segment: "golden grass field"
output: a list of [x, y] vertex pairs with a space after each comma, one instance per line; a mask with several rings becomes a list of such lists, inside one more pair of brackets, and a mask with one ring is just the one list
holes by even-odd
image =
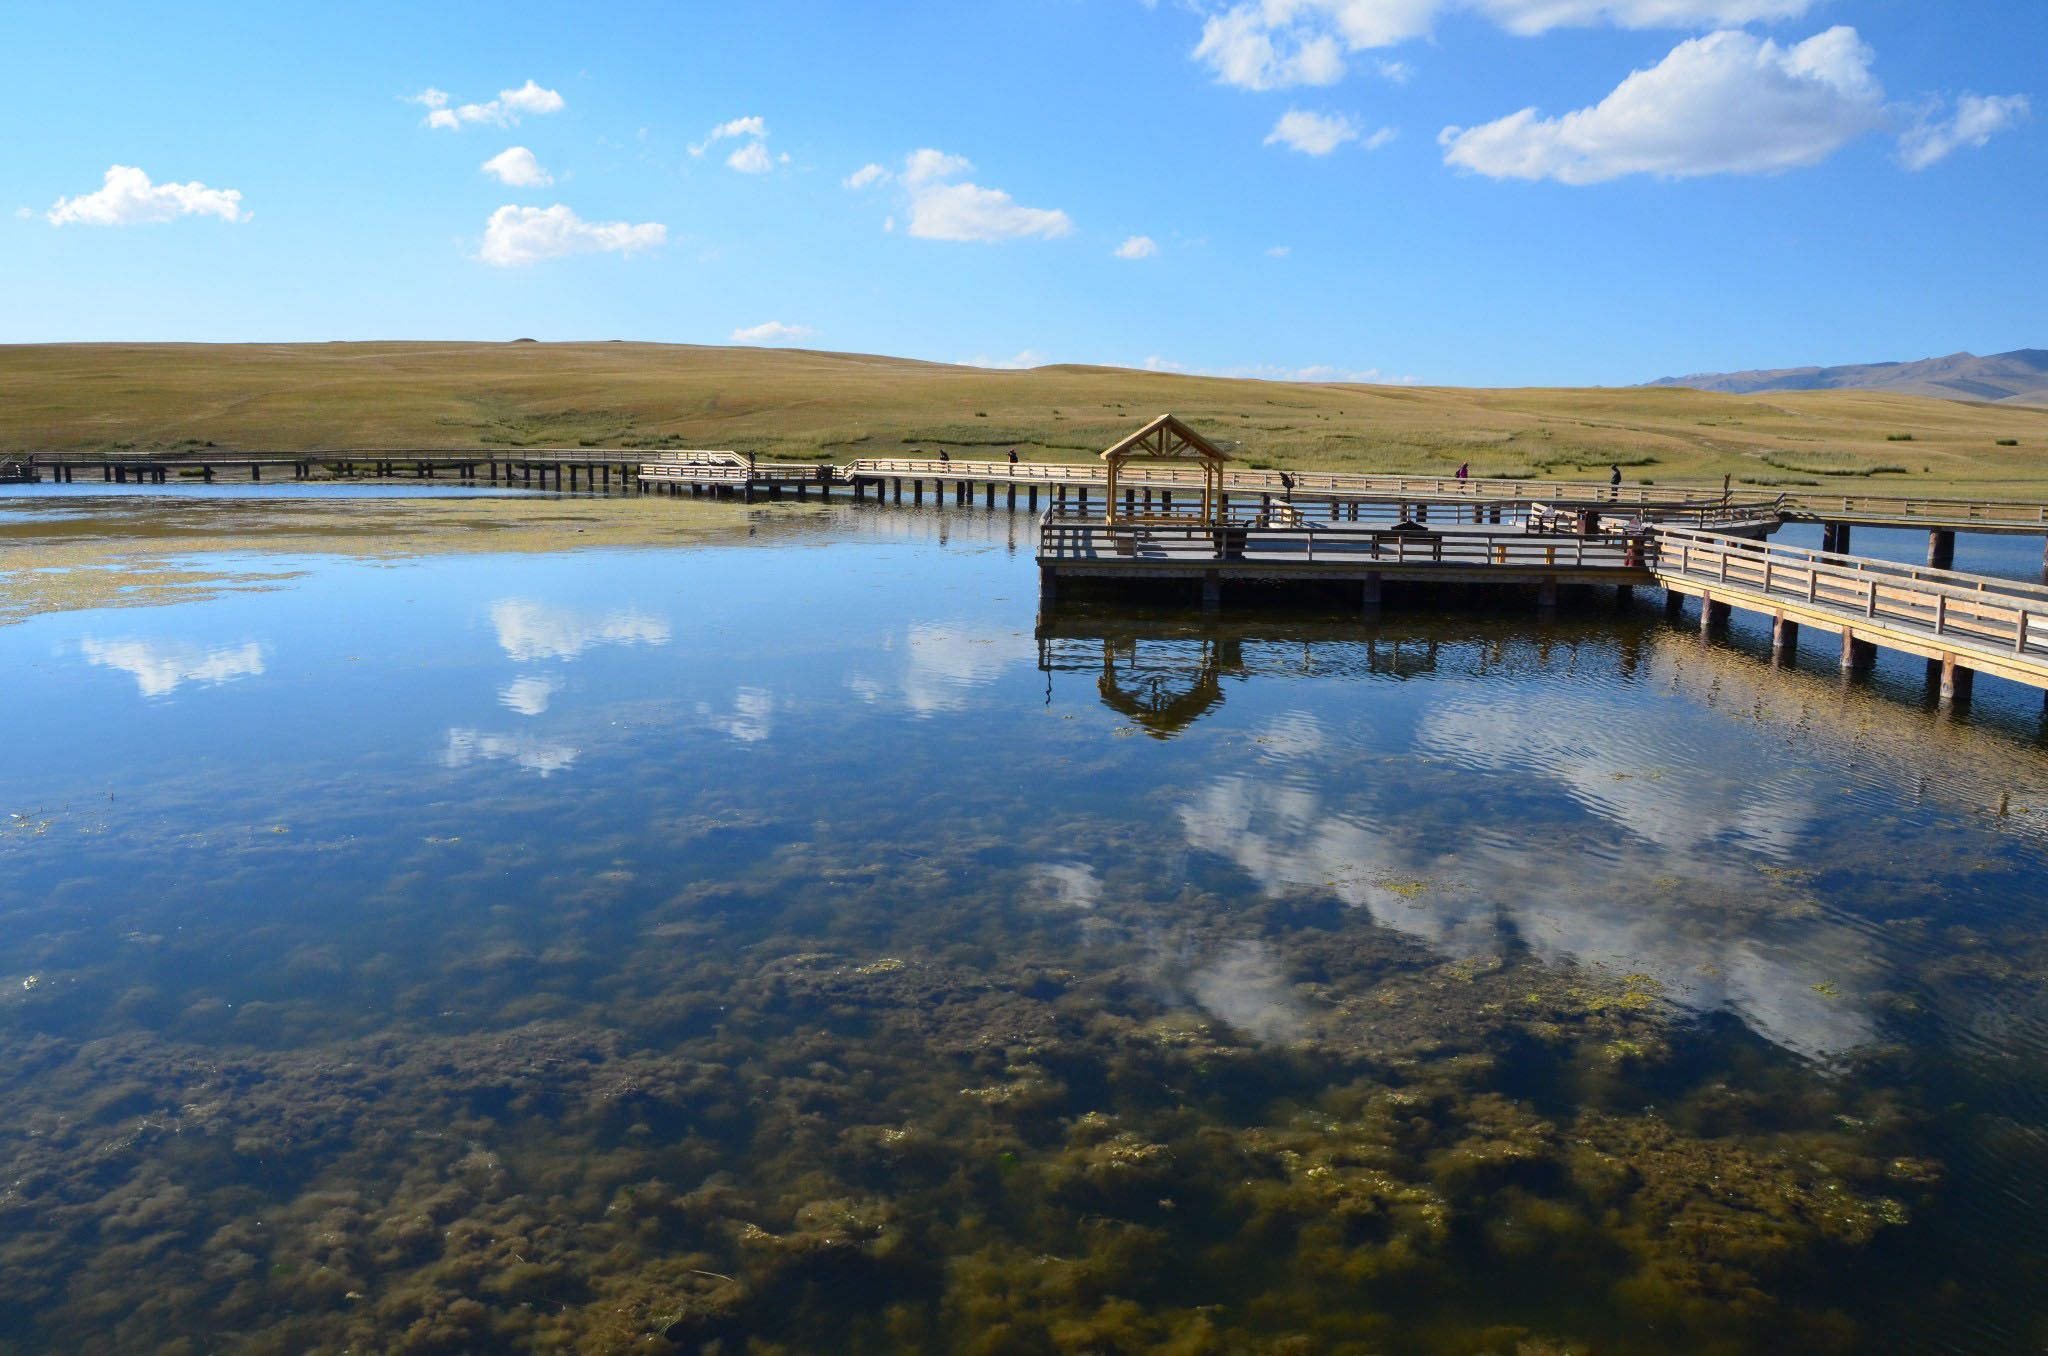
[[1468, 460], [1474, 475], [1603, 477], [1617, 460], [1630, 481], [1838, 487], [1859, 492], [2048, 496], [2048, 409], [1842, 391], [1725, 395], [1672, 388], [1480, 389], [1263, 382], [1074, 365], [1003, 371], [854, 354], [630, 343], [518, 343], [150, 344], [0, 346], [0, 452], [98, 450], [176, 453], [208, 445], [251, 451], [554, 447], [729, 448], [785, 459], [845, 460], [947, 450], [958, 456], [1000, 456], [1013, 446], [1030, 459], [1085, 459], [1160, 412], [1177, 413], [1254, 466], [1447, 474]]

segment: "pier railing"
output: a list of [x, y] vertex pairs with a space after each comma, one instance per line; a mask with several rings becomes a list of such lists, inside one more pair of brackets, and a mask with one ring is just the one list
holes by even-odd
[[1090, 561], [1174, 564], [1350, 564], [1366, 570], [1410, 566], [1531, 569], [1642, 569], [1655, 557], [1656, 539], [1647, 532], [1548, 533], [1449, 528], [1440, 530], [1320, 521], [1276, 522], [1269, 519], [1206, 524], [1193, 519], [1167, 519], [1111, 524], [1096, 516], [1064, 515], [1054, 510], [1041, 518], [1039, 557], [1044, 562], [1072, 563]]
[[1796, 518], [1829, 521], [1868, 519], [1876, 522], [1903, 525], [1924, 523], [1934, 527], [1976, 525], [1991, 527], [2048, 529], [2048, 503], [2016, 502], [1946, 498], [1817, 493], [1793, 491], [1781, 496], [1786, 514]]
[[2018, 655], [2048, 653], [2048, 586], [2037, 585], [1783, 546], [1679, 529], [1659, 528], [1654, 568], [1657, 574], [1773, 600], [1852, 622], [1903, 628], [1930, 636]]

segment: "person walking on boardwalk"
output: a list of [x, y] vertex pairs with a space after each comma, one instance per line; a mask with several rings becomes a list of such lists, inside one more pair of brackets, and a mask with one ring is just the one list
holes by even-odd
[[1469, 462], [1461, 462], [1455, 474], [1455, 478], [1461, 482], [1467, 480], [1469, 476]]
[[1017, 465], [1019, 461], [1019, 457], [1015, 448], [1011, 448], [1008, 453], [1008, 463], [1013, 467]]
[[938, 459], [942, 465], [949, 463], [950, 459], [949, 453], [944, 449], [940, 449], [938, 453]]
[[1613, 463], [1611, 467], [1610, 483], [1611, 497], [1618, 499], [1618, 491], [1623, 479], [1618, 463]]

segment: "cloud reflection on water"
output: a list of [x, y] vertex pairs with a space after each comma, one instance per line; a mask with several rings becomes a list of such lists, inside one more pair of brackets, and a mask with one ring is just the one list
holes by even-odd
[[549, 708], [552, 696], [563, 689], [563, 679], [550, 675], [522, 675], [500, 689], [498, 695], [501, 704], [522, 715], [537, 716], [545, 713]]
[[122, 670], [135, 677], [142, 696], [152, 698], [168, 695], [185, 683], [217, 684], [265, 673], [265, 647], [257, 642], [207, 649], [185, 642], [144, 641], [140, 640], [102, 641], [85, 636], [80, 642], [80, 650], [90, 664]]
[[443, 756], [444, 765], [450, 768], [461, 768], [480, 761], [509, 761], [519, 768], [545, 777], [568, 768], [579, 758], [581, 749], [563, 742], [520, 733], [496, 733], [464, 728], [450, 728]]
[[520, 598], [504, 598], [491, 604], [490, 615], [499, 643], [509, 659], [520, 662], [573, 659], [599, 644], [668, 644], [672, 634], [668, 621], [628, 609], [617, 609], [601, 613], [582, 611]]
[[700, 701], [696, 705], [697, 715], [709, 725], [735, 739], [749, 743], [765, 740], [772, 734], [777, 700], [772, 692], [761, 688], [748, 686], [739, 688], [735, 694], [730, 710], [721, 712], [713, 708], [710, 703]]
[[[1855, 992], [1873, 972], [1877, 959], [1860, 933], [1826, 918], [1796, 890], [1747, 873], [1740, 864], [1699, 851], [1672, 850], [1647, 837], [1596, 843], [1575, 836], [1529, 837], [1508, 826], [1463, 833], [1454, 849], [1433, 844], [1425, 826], [1404, 827], [1399, 806], [1378, 815], [1333, 808], [1318, 790], [1233, 774], [1210, 781], [1180, 808], [1189, 845], [1231, 860], [1271, 894], [1320, 889], [1370, 913], [1374, 921], [1454, 956], [1497, 950], [1511, 933], [1545, 963], [1594, 965], [1653, 976], [1678, 1008], [1699, 1014], [1729, 1008], [1769, 1040], [1812, 1058], [1827, 1058], [1872, 1040], [1875, 1021]], [[1705, 822], [1682, 836], [1703, 844], [1726, 833], [1729, 825]], [[1660, 825], [1684, 819], [1685, 806], [1666, 803], [1652, 819]], [[1656, 783], [1673, 802], [1682, 798], [1683, 778]], [[1252, 973], [1239, 965], [1212, 986]], [[1202, 1005], [1237, 1024], [1195, 988]]]
[[865, 701], [878, 703], [895, 694], [912, 713], [923, 716], [964, 708], [972, 689], [994, 682], [1013, 666], [1037, 661], [1036, 642], [1028, 635], [1007, 630], [942, 623], [922, 623], [909, 627], [902, 647], [900, 671], [890, 680], [859, 673], [848, 679], [848, 687]]

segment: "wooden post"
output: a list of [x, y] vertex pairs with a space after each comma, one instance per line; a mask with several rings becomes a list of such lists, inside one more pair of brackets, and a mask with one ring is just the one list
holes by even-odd
[[1214, 612], [1220, 608], [1220, 580], [1218, 571], [1204, 571], [1202, 582], [1202, 607], [1205, 612]]
[[[923, 500], [923, 481], [916, 478], [913, 482], [913, 505], [921, 505]], [[899, 496], [900, 494], [900, 480], [899, 483]]]
[[1017, 487], [1013, 481], [1007, 486], [1006, 495], [1006, 507], [1008, 511], [1014, 512], [1017, 506]]
[[1787, 620], [1780, 611], [1774, 614], [1772, 633], [1772, 663], [1774, 667], [1783, 667], [1793, 662], [1796, 655], [1797, 641], [1799, 629], [1798, 622]]
[[1029, 510], [1035, 513], [1038, 507], [1038, 486], [1034, 483], [1028, 487], [1029, 505]]
[[[985, 508], [992, 511], [995, 506], [996, 484], [992, 481], [985, 483]], [[1014, 488], [1010, 492], [1014, 504]]]
[[1940, 662], [1940, 681], [1939, 704], [1944, 710], [1967, 706], [1970, 700], [1973, 684], [1974, 671], [1959, 664], [1954, 654], [1944, 653]]
[[1955, 533], [1951, 530], [1935, 530], [1929, 532], [1929, 543], [1927, 563], [1930, 568], [1947, 570], [1953, 567], [1955, 540]]
[[1380, 610], [1382, 601], [1382, 580], [1379, 572], [1368, 572], [1361, 583], [1361, 614], [1368, 616], [1377, 616]]
[[1876, 643], [1857, 639], [1852, 629], [1845, 626], [1842, 632], [1841, 667], [1844, 672], [1854, 672], [1867, 670], [1873, 666], [1875, 659]]
[[1537, 585], [1537, 605], [1539, 612], [1547, 613], [1555, 611], [1558, 601], [1558, 587], [1556, 579], [1552, 576], [1543, 578]]

